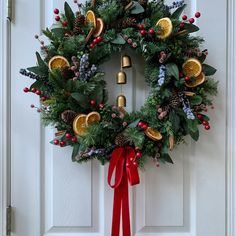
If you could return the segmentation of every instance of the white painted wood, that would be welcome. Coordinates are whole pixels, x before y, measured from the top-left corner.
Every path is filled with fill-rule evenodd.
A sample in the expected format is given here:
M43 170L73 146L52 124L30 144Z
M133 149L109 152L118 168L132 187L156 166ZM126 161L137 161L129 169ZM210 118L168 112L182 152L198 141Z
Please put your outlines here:
M38 115L28 108L31 103L38 104L37 98L32 95L25 95L18 88L28 86L29 81L19 76L18 72L20 68L33 64L35 59L31 52L38 49L37 43L34 39L34 33L40 33L40 28L49 25L54 21L51 13L54 7L62 9L63 1L56 0L52 1L34 1L20 0L15 2L15 20L12 26L12 84L11 88L12 120L11 138L12 142L11 154L12 162L12 204L14 208L15 225L13 235L18 236L65 236L72 235L105 236L110 235L111 217L113 193L106 183L107 166L102 168L95 162L89 163L82 166L71 162L69 148L61 149L56 148L48 143L54 137L52 128L42 129ZM226 140L226 88L231 97L228 104L234 105L232 88L236 88L233 79L233 72L234 68L233 55L227 57L227 33L226 29L227 17L227 2L218 0L201 2L189 1L190 7L187 14L193 14L197 8L204 15L198 22L201 28L200 34L206 38L206 46L210 53L208 61L219 69L215 78L220 79L220 94L216 101L216 110L210 112L213 119L212 130L206 135L204 130L198 145L188 139L189 146L180 146L173 154L176 165L172 166L168 165L157 168L150 162L147 166L145 172L141 172L141 184L131 190L131 211L133 230L133 235L140 236L170 236L178 234L180 236L234 236L233 224L234 218L233 211L229 216L231 220L228 227L228 234L226 234L226 152L230 152L235 140L234 134L229 132L228 144ZM132 69L127 70L129 84L124 87L127 98L129 110L138 109L143 103L148 91L142 77L143 72L142 59L136 57L131 53L134 65ZM106 79L109 87L114 92L110 94L110 103L114 103L119 90L115 84L115 77L119 69L120 55L114 55L112 61L104 65L107 71ZM228 209L234 205L234 196L233 191L234 186L233 171L230 167L234 165L233 153L229 156L228 171L232 174L229 180L229 186ZM228 123L234 128L234 116L235 109L228 107L229 118ZM227 58L233 63L228 68L226 64ZM227 88L227 67L230 82Z

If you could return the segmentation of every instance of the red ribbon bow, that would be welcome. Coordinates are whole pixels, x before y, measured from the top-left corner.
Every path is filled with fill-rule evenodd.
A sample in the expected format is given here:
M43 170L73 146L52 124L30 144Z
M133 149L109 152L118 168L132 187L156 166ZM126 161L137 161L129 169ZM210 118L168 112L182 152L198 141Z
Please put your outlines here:
M129 207L128 183L129 182L131 186L135 185L140 183L137 164L135 161L135 152L133 148L129 146L124 146L126 147L121 147L117 148L113 151L112 156L109 167L108 174L108 183L114 190L113 214L112 227L112 231L111 236L119 236L120 228L120 224L121 210L122 212L122 216L123 236L131 236L130 224ZM115 170L115 181L113 185L111 183L112 176Z

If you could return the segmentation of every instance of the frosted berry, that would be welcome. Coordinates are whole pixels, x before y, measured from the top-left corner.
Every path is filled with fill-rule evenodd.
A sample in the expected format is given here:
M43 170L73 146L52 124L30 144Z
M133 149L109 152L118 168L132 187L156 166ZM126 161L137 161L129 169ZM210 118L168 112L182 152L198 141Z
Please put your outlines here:
M130 38L126 41L130 44L132 44L133 40Z
M102 109L104 108L104 104L102 102L100 105L99 103L99 108Z
M35 35L35 39L38 39L39 37L39 35Z
M201 17L201 13L200 12L196 12L195 15L196 18L200 18Z
M56 21L60 21L61 17L60 19L60 16L56 16L55 19Z
M60 141L59 143L59 140L55 139L57 140L54 140L54 145L59 145Z
M30 92L29 91L29 88L26 87L22 90L26 93Z
M55 8L54 10L54 14L59 14L59 9Z
M195 22L194 18L190 18L189 21L189 23L193 24Z
M188 19L187 15L183 15L182 18L184 21Z

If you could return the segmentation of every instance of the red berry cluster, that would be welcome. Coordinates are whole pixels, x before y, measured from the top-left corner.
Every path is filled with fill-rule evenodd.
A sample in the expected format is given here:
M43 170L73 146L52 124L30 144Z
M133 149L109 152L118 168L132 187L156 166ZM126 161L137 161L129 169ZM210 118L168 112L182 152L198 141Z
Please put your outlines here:
M94 39L90 45L91 50L92 49L98 44L102 42L103 40L102 36L99 36L95 38Z
M66 133L65 136L65 140L60 140L56 139L53 141L54 145L60 145L60 147L64 147L66 146L66 142L72 141L70 142L75 143L77 143L77 139L76 137L71 135L70 133Z
M192 24L196 21L195 20L193 17L188 19L187 15L183 15L182 18L183 22L180 23L179 28L182 29L184 28L184 23L188 23ZM201 13L200 12L196 12L195 14L195 18L200 18L201 17Z
M123 36L124 38L127 42L129 44L134 48L137 48L138 44L139 43L132 41L134 40L130 38L126 35Z
M202 114L198 114L197 117L201 123L205 128L206 130L210 130L211 127L210 126L209 122L206 120L205 120L203 115Z
M136 147L135 150L136 155L135 155L134 159L132 156L126 164L126 167L128 168L132 167L130 166L133 165L137 167L138 165L137 158L141 158L142 155L139 149Z
M40 100L43 102L47 100L47 97L43 95L41 91L36 89L37 88L32 88L31 90L27 87L26 87L22 90L26 93L31 92L36 94L36 95L40 96Z
M61 17L59 15L60 12L59 9L55 8L54 11L55 16L56 14L55 19L55 21L59 22L60 20L63 27L67 27L68 25L68 21L67 20L63 21L61 21Z
M145 131L148 127L148 123L144 122L145 121L141 121L138 123L138 127Z
M145 28L145 25L143 24L139 24L138 27L139 31L141 35L142 36L146 36L148 33L150 36L154 36L156 32L154 32L156 31L152 28L147 31Z

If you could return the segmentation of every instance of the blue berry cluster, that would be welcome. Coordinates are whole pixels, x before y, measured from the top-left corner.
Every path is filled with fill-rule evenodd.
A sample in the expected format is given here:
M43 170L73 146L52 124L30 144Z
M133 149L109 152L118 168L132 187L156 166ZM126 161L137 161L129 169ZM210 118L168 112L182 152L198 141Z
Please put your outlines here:
M160 86L162 86L164 84L165 80L165 75L166 69L164 65L161 65L159 69L158 84Z
M80 62L79 79L85 82L86 81L88 81L91 77L92 76L96 73L97 69L97 67L93 64L90 68L89 63L89 59L88 54L85 54L81 57Z
M175 1L171 4L173 5L167 6L166 5L166 9L169 10L181 7L182 5L183 7L184 1L185 0L180 0L182 1Z
M195 118L195 117L190 107L190 104L188 100L184 95L185 94L181 93L179 94L180 100L181 101L183 106L183 110L187 117L187 119L194 120Z

